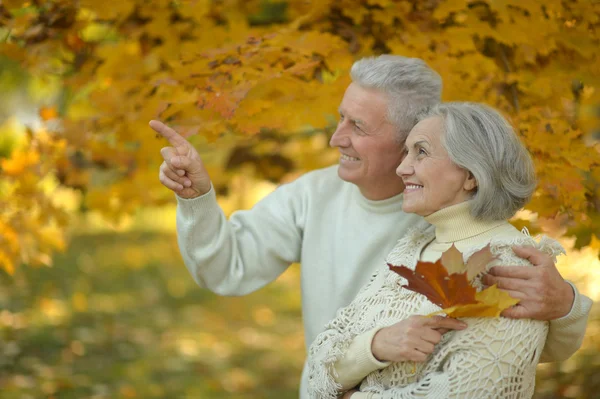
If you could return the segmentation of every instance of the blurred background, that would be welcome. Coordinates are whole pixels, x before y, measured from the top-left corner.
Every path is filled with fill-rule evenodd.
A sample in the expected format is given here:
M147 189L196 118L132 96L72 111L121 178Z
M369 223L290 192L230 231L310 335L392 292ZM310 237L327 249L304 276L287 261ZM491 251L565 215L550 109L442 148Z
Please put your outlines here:
M422 58L444 77L444 100L482 101L502 110L511 120L535 159L540 183L533 201L513 221L516 226L558 237L569 252L558 261L561 273L595 301L600 300L600 45L600 2L593 0L500 0L335 0L124 0L109 3L100 0L0 1L0 398L295 398L305 353L301 320L299 280L300 265L294 265L274 283L244 298L221 298L198 288L184 267L176 244L174 195L157 181L161 147L168 145L148 128L149 119L162 119L186 136L203 155L225 213L248 208L276 187L306 172L337 162L337 151L328 149L328 140L336 125L337 107L349 82L348 71L353 61L364 56L391 53ZM536 398L600 398L600 306L593 307L584 345L569 361L539 366Z

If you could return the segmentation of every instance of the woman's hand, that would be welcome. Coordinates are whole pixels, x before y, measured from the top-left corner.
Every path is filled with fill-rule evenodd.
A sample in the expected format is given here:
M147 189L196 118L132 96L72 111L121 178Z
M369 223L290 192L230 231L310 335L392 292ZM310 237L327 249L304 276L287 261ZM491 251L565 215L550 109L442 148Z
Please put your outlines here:
M390 361L394 362L407 361L424 362L429 354L433 352L435 344L439 343L444 333L450 330L461 330L467 327L466 323L455 319L438 316L431 317L421 316L412 316L391 326L379 330L375 335L371 344L371 350L374 356L380 361Z

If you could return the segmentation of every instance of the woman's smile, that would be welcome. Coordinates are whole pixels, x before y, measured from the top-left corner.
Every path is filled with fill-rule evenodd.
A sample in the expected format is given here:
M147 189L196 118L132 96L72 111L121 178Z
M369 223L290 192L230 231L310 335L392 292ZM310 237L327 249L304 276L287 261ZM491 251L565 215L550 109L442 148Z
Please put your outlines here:
M404 195L405 194L407 194L417 192L424 188L422 187L424 186L416 184L412 183L405 183Z

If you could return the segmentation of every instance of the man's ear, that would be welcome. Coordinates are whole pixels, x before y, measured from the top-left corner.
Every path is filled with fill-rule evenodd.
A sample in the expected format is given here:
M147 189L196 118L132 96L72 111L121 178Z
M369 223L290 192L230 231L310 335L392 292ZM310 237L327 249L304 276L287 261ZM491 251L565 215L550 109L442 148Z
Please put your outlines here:
M469 171L466 172L468 172L468 176L464 183L463 188L466 191L476 191L478 185L476 180L473 174Z

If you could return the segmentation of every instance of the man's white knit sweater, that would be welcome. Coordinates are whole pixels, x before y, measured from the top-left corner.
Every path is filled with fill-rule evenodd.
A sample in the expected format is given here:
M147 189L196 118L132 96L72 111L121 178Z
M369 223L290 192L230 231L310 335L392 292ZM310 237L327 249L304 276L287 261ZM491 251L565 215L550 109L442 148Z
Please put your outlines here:
M357 187L340 179L336 166L308 173L291 183L281 186L249 210L235 212L228 222L219 206L213 190L203 196L189 200L178 198L177 219L178 241L185 264L198 284L220 295L244 295L260 288L277 278L292 262L301 262L301 280L304 329L307 348L340 308L350 303L360 289L370 278L400 237L404 235L409 227L422 220L419 216L402 212L402 195L379 201L370 201L363 197ZM573 311L563 319L552 322L545 351L557 360L568 357L579 347L584 334L587 314ZM582 296L576 293L573 309L581 309ZM306 396L306 380L303 375L301 398Z

